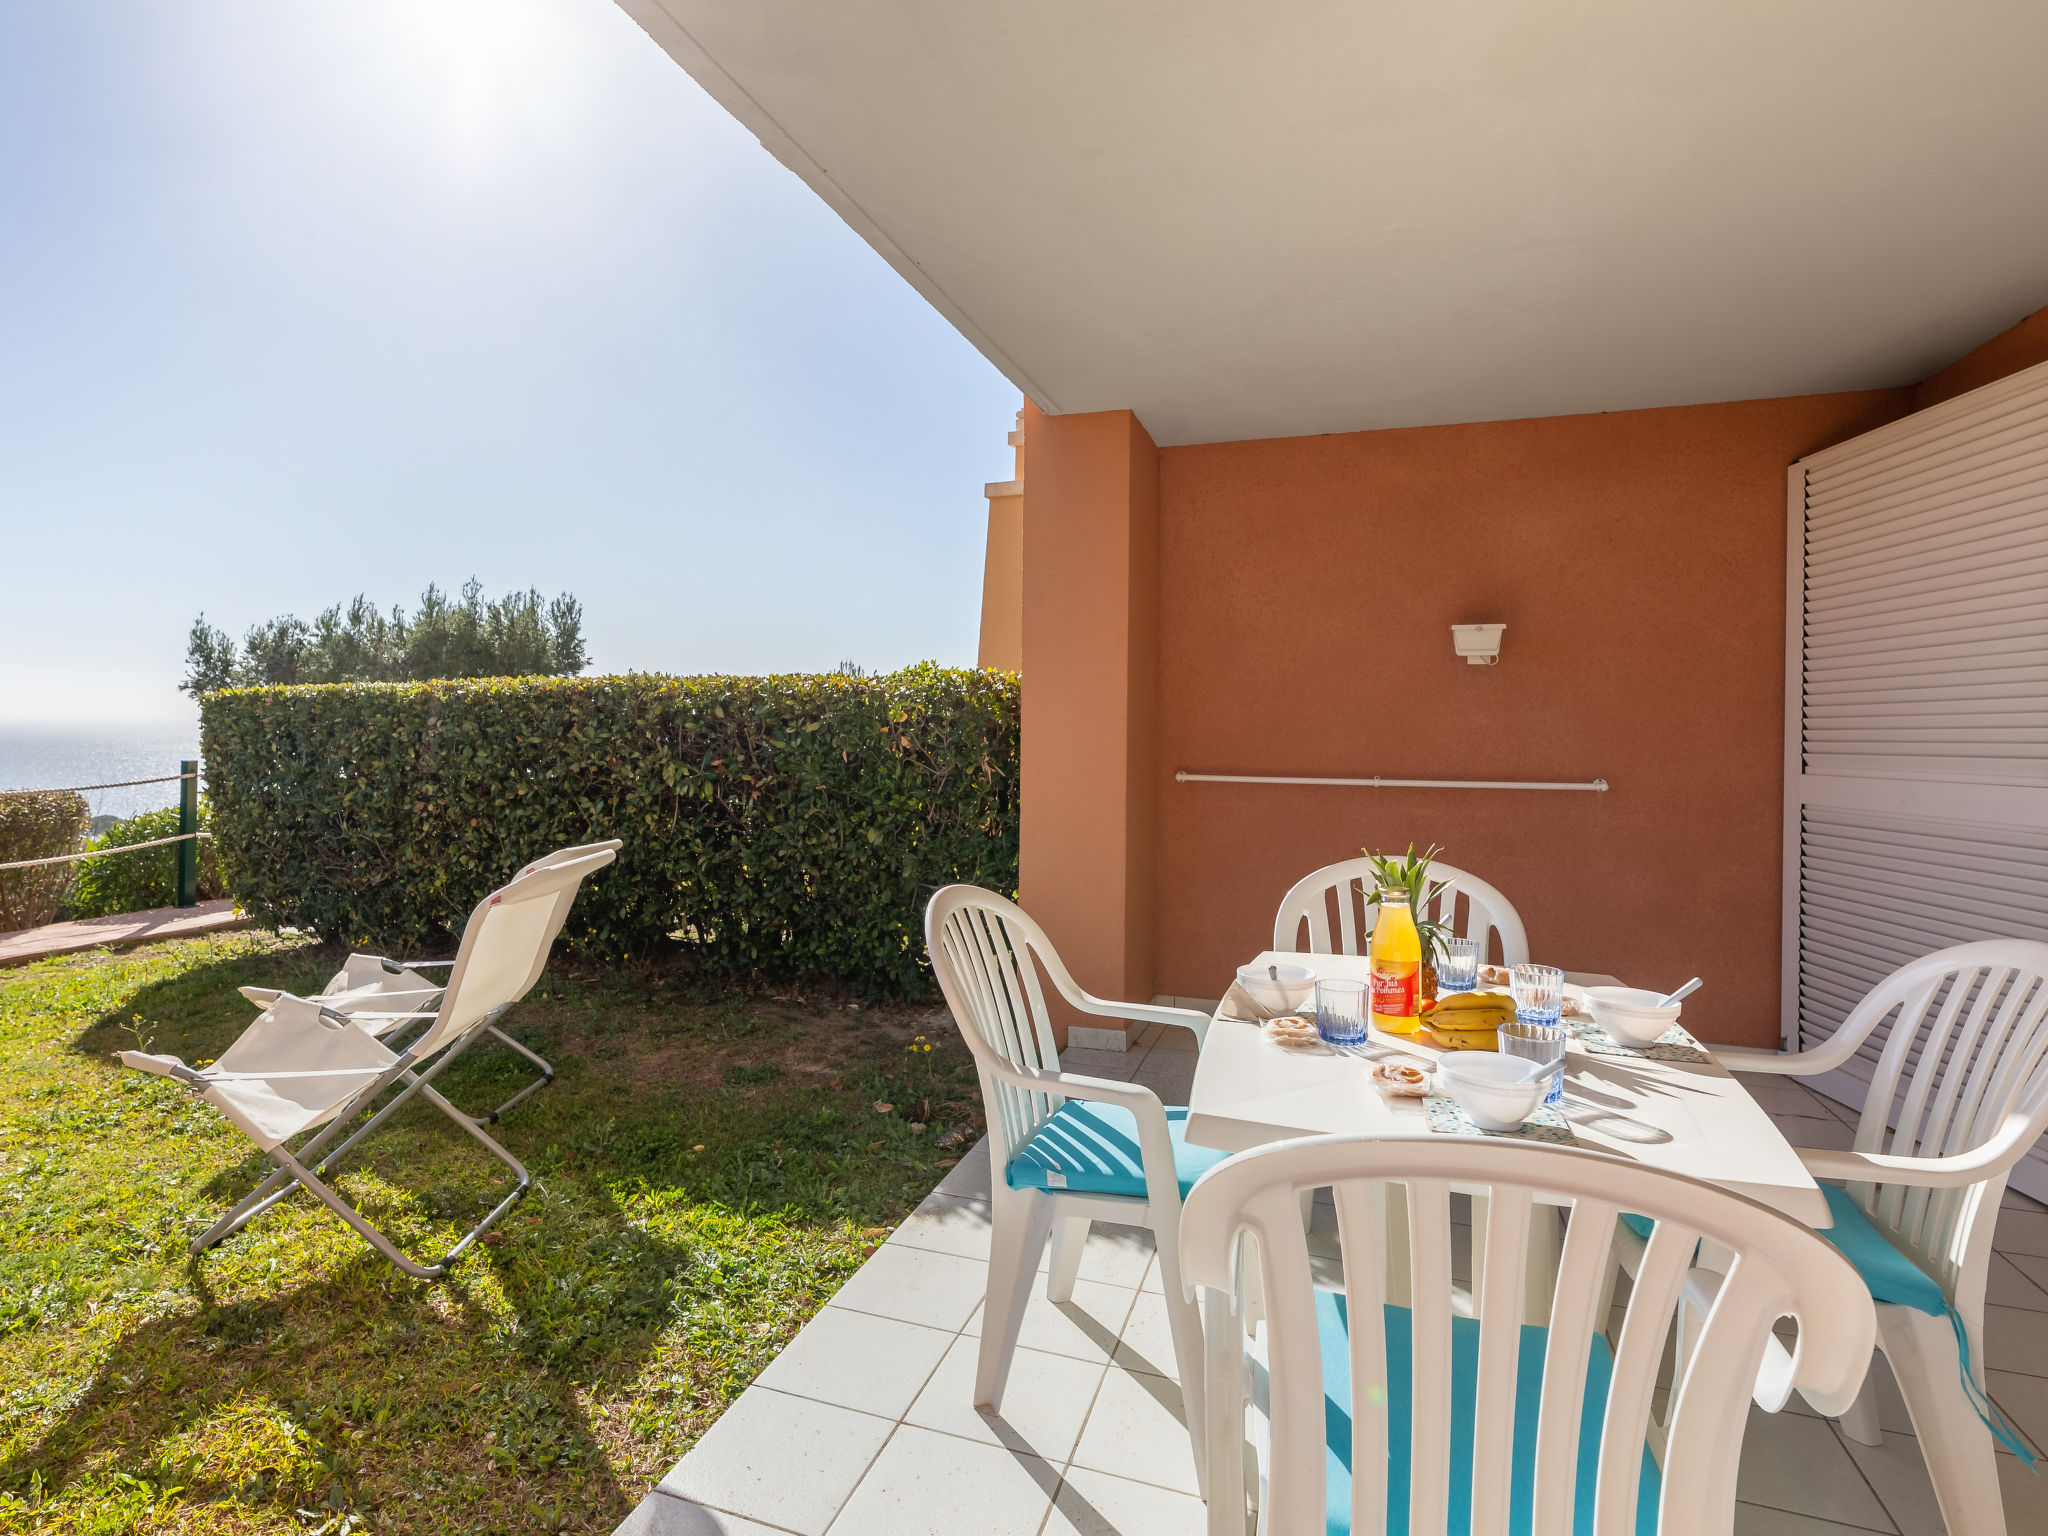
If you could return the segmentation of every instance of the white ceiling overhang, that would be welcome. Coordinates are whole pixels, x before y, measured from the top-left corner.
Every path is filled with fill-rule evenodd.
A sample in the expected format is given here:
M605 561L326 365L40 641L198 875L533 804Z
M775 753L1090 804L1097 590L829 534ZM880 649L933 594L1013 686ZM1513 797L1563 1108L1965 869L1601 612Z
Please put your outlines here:
M2048 3L1796 0L1671 5L1640 0L1302 0L1264 5L1205 0L1048 0L1000 7L969 0L619 0L660 44L1041 407L1058 413L1129 407L1167 444L1649 407L1912 383L2048 300Z

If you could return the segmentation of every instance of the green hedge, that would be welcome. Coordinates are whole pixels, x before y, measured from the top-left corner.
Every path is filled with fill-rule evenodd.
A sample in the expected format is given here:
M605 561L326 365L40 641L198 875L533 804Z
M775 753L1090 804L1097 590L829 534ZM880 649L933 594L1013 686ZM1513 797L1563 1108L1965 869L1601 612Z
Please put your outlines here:
M60 915L67 919L81 919L174 906L176 899L177 844L170 844L129 854L81 861ZM180 811L174 806L146 812L117 822L104 834L85 843L86 850L107 849L179 835ZM219 870L217 855L210 840L199 841L198 898L205 902L227 895ZM210 829L209 801L202 795L199 806L201 830Z
M538 678L225 690L202 699L203 746L215 844L229 891L262 922L308 928L334 940L416 950L444 947L476 901L539 852L616 835L626 843L617 863L586 885L564 934L601 954L634 953L675 934L711 966L734 973L837 978L865 988L912 994L928 986L920 919L929 893L952 880L1014 890L1018 855L1019 683L1011 676L923 666L888 676Z
M90 820L89 805L83 796L71 791L25 791L0 794L0 864L59 856L77 851ZM0 932L43 926L55 916L77 866L69 863L0 872Z

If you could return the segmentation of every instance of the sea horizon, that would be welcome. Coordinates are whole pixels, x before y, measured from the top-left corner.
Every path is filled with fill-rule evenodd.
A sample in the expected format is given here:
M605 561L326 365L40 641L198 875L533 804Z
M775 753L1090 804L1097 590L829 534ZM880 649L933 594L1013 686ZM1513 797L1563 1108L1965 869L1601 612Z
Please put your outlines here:
M161 777L172 781L85 793L94 817L108 815L124 818L177 803L179 785L174 781L181 761L200 757L198 721L158 718L119 720L0 720L0 791L56 789Z

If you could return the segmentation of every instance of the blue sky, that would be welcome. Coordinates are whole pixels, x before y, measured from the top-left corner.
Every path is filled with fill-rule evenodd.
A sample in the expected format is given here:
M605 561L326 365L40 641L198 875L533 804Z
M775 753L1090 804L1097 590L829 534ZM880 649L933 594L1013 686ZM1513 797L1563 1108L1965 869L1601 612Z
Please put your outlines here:
M311 613L357 592L410 606L427 581L572 591L584 601L596 670L752 671L973 661L987 480L1007 478L1016 391L792 176L777 165L609 0L70 0L0 10L0 721L179 716L184 635L198 611L232 632L279 612Z

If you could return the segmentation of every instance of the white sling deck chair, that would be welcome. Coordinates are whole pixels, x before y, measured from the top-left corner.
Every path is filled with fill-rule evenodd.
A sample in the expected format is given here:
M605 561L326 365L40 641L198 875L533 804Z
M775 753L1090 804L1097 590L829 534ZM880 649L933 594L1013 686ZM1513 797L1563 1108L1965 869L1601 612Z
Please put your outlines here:
M377 1039L386 1040L409 1023L433 1018L446 984L431 980L420 972L450 968L454 961L394 960L381 956L355 952L347 957L343 966L310 1001L351 1018ZM480 1124L494 1124L510 1109L554 1081L554 1070L549 1062L495 1025L486 1025L486 1032L534 1064L542 1075L482 1117L470 1117ZM554 851L519 870L520 877L602 851L618 852L624 845L618 838ZM283 993L277 989L243 985L241 995L260 1008L269 1008ZM576 892L573 886L558 897L564 919Z
M514 1157L431 1086L430 1082L529 990L540 975L582 879L613 861L615 849L604 848L559 863L530 866L475 908L466 926L449 978L426 1030L396 1053L359 1020L313 1000L281 994L215 1063L197 1070L174 1057L127 1050L119 1054L126 1066L182 1080L214 1105L280 1166L190 1246L194 1256L215 1245L302 1185L400 1269L418 1278L436 1279L525 1195L530 1175ZM437 1262L415 1263L320 1179L320 1175L417 1095L427 1098L511 1170L516 1187ZM352 1135L310 1167L313 1158L385 1090L403 1084L400 1092ZM295 1154L285 1146L292 1137L318 1130Z

